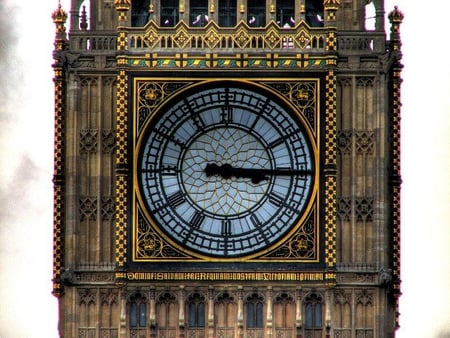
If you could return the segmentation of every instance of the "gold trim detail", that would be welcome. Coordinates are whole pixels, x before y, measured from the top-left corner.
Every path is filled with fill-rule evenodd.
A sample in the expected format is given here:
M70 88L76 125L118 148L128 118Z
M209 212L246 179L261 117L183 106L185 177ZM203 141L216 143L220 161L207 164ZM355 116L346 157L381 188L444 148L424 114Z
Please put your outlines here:
M128 161L128 144L127 140L128 134L127 130L128 126L127 111L128 103L127 98L128 80L128 76L125 70L121 69L118 73L117 78L117 120L116 143L116 211L115 215L116 227L116 248L115 253L116 263L118 267L123 268L127 260L127 240L126 242L127 234L127 175L126 168Z
M316 180L313 196L308 208L310 215L304 215L301 223L268 251L255 253L248 256L239 258L239 261L258 262L291 262L318 263L323 245L320 241L322 231L326 231L329 241L325 244L334 248L334 238L329 230L321 230L321 218L318 187L320 181ZM137 182L136 169L133 173L133 218L130 225L132 230L130 241L132 254L131 262L169 262L178 261L205 262L218 261L222 262L236 261L236 258L228 259L210 257L188 252L166 237L150 219L146 211L141 209L141 202ZM270 81L260 78L253 78L249 80L239 80L257 86L263 86L274 94L283 98L302 119L314 144L316 165L319 169L319 159L318 150L320 143L319 113L321 109L321 103L320 78L298 78L294 81L281 78L275 78ZM134 136L134 158L133 162L135 167L141 135L150 118L162 107L173 94L178 93L188 87L212 80L199 78L195 80L186 81L182 78L169 80L162 78L148 78L140 77L134 79L132 86L133 102ZM331 232L335 234L335 228L331 228ZM335 191L335 187L326 191ZM329 196L336 196L332 192Z
M336 167L337 163L337 156L336 137L337 133L336 110L336 97L337 93L336 84L336 76L334 70L329 70L325 82L326 91L325 96L325 148L324 152L325 178L325 208L324 212L325 222L325 261L328 268L334 268L336 264L336 219L337 209L336 205L337 193Z
M395 6L393 11L389 13L388 17L391 23L391 47L395 54L395 58L391 72L391 80L392 100L391 105L392 109L391 114L391 124L390 137L392 146L391 161L391 187L392 209L391 213L392 227L392 256L393 294L395 298L395 311L396 327L400 327L399 320L399 298L401 294L401 203L401 185L402 181L401 176L401 134L400 130L401 126L401 84L402 82L401 73L403 66L401 62L402 55L401 50L402 44L400 34L400 27L404 17L402 12Z
M52 13L52 18L56 28L54 62L53 68L54 72L54 145L53 190L53 274L52 278L53 286L53 294L57 297L61 297L64 293L64 287L61 280L64 267L64 252L65 205L65 140L66 136L65 127L65 120L66 108L65 104L66 72L59 53L63 53L67 45L65 29L65 23L67 18L67 14L62 8L59 2L58 9Z
M280 28L272 19L264 28L252 28L244 21L240 21L236 27L219 27L213 19L202 29L188 26L185 21L181 21L174 27L160 27L155 21L150 20L143 29L127 30L131 49L136 50L148 48L166 52L181 52L180 49L204 51L206 47L212 49L221 49L225 51L239 52L244 49L263 50L267 51L277 49L291 51L295 49L319 51L325 51L325 42L327 38L328 28L317 28L311 29L303 20L296 26L289 29Z

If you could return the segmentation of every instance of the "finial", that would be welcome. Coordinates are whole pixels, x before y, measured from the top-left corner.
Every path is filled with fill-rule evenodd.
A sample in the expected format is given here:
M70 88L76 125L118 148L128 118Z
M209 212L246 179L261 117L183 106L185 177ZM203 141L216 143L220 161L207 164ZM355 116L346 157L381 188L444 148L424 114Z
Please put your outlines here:
M394 6L394 10L389 13L388 17L391 23L395 23L399 24L403 22L404 17L403 13L399 10L397 6Z
M324 0L324 8L327 10L338 10L340 5L340 0Z
M58 24L62 24L62 25L66 22L67 18L67 14L62 8L60 0L58 2L58 7L52 14L52 18L54 23L58 25Z

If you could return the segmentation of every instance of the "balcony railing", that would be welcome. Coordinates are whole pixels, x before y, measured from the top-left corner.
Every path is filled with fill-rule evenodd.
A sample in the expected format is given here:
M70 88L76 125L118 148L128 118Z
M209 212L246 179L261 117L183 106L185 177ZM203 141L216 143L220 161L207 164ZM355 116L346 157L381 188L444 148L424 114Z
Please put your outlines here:
M327 27L311 28L302 22L295 27L285 29L272 22L263 28L253 28L242 22L233 28L223 27L218 27L216 23L212 21L205 27L189 27L181 21L176 27L159 27L152 20L143 28L127 28L127 38L128 48L132 53L161 52L186 52L190 51L207 52L213 51L231 53L239 53L255 51L262 52L277 52L284 53L303 51L310 53L326 53L326 42L328 31ZM383 53L386 47L385 32L369 32L337 31L337 43L338 53L344 55L358 54ZM116 31L75 31L70 34L70 50L76 52L92 52L96 54L111 54L117 52Z

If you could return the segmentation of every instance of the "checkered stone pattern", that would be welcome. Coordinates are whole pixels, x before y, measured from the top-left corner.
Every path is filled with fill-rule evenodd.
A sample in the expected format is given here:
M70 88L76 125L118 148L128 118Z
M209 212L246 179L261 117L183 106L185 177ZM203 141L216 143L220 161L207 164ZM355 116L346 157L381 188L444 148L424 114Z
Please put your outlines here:
M336 76L333 70L329 70L325 80L325 147L324 151L325 157L325 168L329 169L336 168L337 158L337 150L336 141L337 133L336 110ZM336 263L336 219L337 215L336 176L336 171L330 170L326 173L325 182L325 262L328 268L334 267Z
M64 175L64 148L65 130L64 117L65 113L64 96L64 79L65 75L62 67L55 67L54 71L55 77L55 108L54 131L54 180L53 215L53 293L58 296L63 294L63 287L60 282L60 277L62 272L64 259L64 235L63 231L64 219Z
M337 213L336 200L336 176L326 176L325 181L325 249L325 262L328 268L333 268L336 263L336 217Z
M337 133L336 110L336 77L334 71L330 70L326 76L326 83L325 114L325 167L330 165L335 166L336 164L337 154L336 137Z
M400 255L401 249L400 245L401 219L400 206L401 208L401 195L400 191L401 185L401 155L400 150L401 146L400 141L401 100L401 66L400 64L393 68L393 86L392 91L393 95L392 108L391 133L392 151L392 175L395 179L392 183L392 230L393 242L392 246L393 268L393 284L394 292L398 297L401 293L401 270L400 263L401 259ZM399 303L397 297L396 304L396 325L399 326Z
M336 33L332 31L330 32L328 32L327 39L327 51L336 51L337 49L337 42Z
M62 273L64 257L64 236L63 232L64 208L64 191L63 186L59 185L55 185L54 190L54 199L53 222L53 294L57 296L62 295L63 291L63 286L61 285L60 278Z
M127 38L127 34L124 32L119 32L117 36L117 50L120 51L124 51L128 49L128 45L127 43L128 39Z
M126 248L127 240L126 242L127 232L126 226L127 224L127 187L126 183L127 179L125 175L118 175L116 182L116 215L115 219L116 223L116 239L115 237L116 248L115 255L116 259L116 263L118 267L124 267L126 260Z
M120 70L117 79L117 123L116 146L116 162L118 165L127 163L127 129L128 125L127 110L127 91L128 87L127 83L128 77L125 70Z

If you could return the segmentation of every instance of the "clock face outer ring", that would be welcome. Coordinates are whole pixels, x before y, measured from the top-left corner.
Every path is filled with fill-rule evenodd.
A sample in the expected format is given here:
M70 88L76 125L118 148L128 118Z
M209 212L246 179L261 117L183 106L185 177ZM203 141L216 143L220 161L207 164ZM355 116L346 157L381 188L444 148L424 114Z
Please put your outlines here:
M318 167L316 145L303 117L283 99L261 86L241 81L209 81L203 84L193 86L173 97L149 117L137 142L135 179L137 183L137 197L147 219L155 230L177 248L199 258L213 260L233 260L253 257L273 249L291 235L305 220L311 209L317 190L317 173ZM228 176L222 173L206 174L205 169L208 164L227 165L237 169L247 169L247 173L238 172ZM308 170L308 174L293 173L294 170Z

